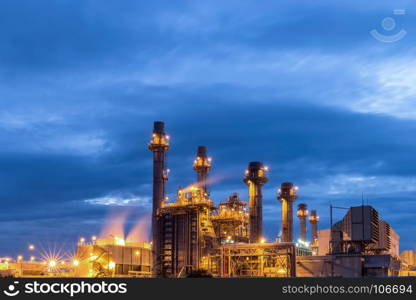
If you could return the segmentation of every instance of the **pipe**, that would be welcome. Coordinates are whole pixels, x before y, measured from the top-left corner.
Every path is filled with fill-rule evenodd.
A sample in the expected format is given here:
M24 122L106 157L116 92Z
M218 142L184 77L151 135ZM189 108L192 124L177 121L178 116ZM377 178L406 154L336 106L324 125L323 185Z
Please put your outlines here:
M309 220L311 227L311 244L314 245L317 243L318 237L318 227L319 217L316 210L311 210L311 214L309 218Z
M169 136L166 135L164 129L164 123L159 121L154 122L154 127L151 141L149 142L148 147L153 153L153 190L152 223L152 232L153 264L153 270L156 275L160 274L161 256L161 252L159 242L159 231L160 233L158 218L159 210L163 206L165 199L165 182L167 179L167 170L165 170L166 158L165 152L169 150Z
M286 182L281 184L281 188L279 189L278 200L282 202L282 242L293 242L293 203L298 197L295 191L298 187L294 187L292 183Z
M198 146L196 159L195 160L193 165L193 169L196 171L197 175L197 180L198 186L199 186L203 189L206 194L208 194L208 173L211 169L211 158L207 157L207 150L205 146Z
M300 238L302 241L306 241L307 239L307 228L306 221L308 214L307 205L303 203L299 203L298 206L297 214L300 224Z
M267 177L265 175L265 171L268 169L260 162L250 162L243 181L248 185L249 199L249 221L250 239L249 237L251 243L258 243L262 237L263 233L262 214L262 185L268 181Z

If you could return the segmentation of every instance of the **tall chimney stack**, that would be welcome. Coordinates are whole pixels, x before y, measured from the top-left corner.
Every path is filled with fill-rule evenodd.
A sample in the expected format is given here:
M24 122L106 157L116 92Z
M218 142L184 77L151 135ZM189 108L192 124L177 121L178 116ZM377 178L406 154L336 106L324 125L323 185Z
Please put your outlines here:
M278 199L282 204L282 242L293 242L293 203L298 197L295 191L297 188L293 184L289 182L281 183L281 187L279 190Z
M211 158L207 157L207 150L205 146L198 146L196 159L195 160L193 165L193 169L196 171L197 175L197 182L200 187L208 194L208 173L211 169Z
M250 241L252 243L259 243L263 233L262 226L262 187L264 183L268 181L265 175L265 171L267 171L267 167L264 167L261 162L250 162L245 174L244 182L248 185L249 197L249 219Z
M166 157L165 153L169 148L169 136L165 134L164 127L164 123L159 121L154 122L154 127L152 137L147 147L153 152L153 196L152 219L152 236L153 258L153 271L155 274L159 274L161 257L159 241L159 226L158 217L159 209L163 206L165 199L165 182L167 179L167 170L165 169Z
M316 245L318 238L318 227L319 217L316 210L311 210L311 214L309 218L309 221L311 225L311 243L312 245Z
M307 205L303 203L299 203L298 206L297 214L300 224L300 238L302 241L306 241L307 239L307 227L306 222L308 214Z

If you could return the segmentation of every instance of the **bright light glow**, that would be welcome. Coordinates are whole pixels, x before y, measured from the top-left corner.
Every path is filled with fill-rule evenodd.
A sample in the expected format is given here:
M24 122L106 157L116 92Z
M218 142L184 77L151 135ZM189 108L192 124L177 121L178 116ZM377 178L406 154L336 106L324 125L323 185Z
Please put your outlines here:
M140 255L140 251L136 251L135 254L136 256Z
M280 274L285 274L286 272L286 270L282 268L280 268L280 270L279 268L277 272Z
M263 237L260 241L260 243L264 244L266 241Z
M75 266L79 266L79 262L80 264L79 260L75 259L74 259L72 263L74 267Z
M58 263L54 260L50 260L48 263L49 267L54 268L57 264Z
M114 261L110 261L108 266L110 270L111 269L114 269L116 265Z
M30 250L34 250L35 248L36 247L32 244L28 246L29 251Z
M95 242L97 238L96 236L92 236L91 239L91 240Z
M33 257L32 255L30 258L30 261L34 261L35 259L34 255Z
M119 237L115 237L114 240L115 238L115 245L123 246L125 245L125 241L124 239Z
M310 245L310 243L306 241L304 241L300 239L298 239L297 247L299 245L306 247L309 247Z
M81 237L83 238L80 238L80 243L84 243L85 242L85 238Z
M17 258L18 262L19 261L23 260L23 256L21 255L20 254Z

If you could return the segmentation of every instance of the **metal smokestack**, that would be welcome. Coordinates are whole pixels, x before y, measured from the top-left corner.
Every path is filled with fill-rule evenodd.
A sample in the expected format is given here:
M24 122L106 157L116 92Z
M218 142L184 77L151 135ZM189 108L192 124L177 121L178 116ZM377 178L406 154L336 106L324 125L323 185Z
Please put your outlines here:
M211 169L211 158L207 157L207 151L205 146L198 146L196 159L195 160L193 165L193 169L196 171L197 175L197 181L199 186L208 194L208 185L207 181L208 177L208 173Z
M298 206L297 214L300 224L300 238L302 241L306 241L307 239L307 228L306 221L308 214L307 205L303 203L299 203Z
M159 209L163 206L165 199L165 182L167 179L167 174L168 170L165 169L166 159L165 153L169 148L169 136L166 135L164 131L164 123L157 120L154 124L154 128L152 138L147 146L153 153L153 196L152 219L153 264L154 273L159 274L160 262L161 257L159 241L158 242L159 232L158 217Z
M278 199L282 204L282 242L293 242L293 203L298 197L295 191L298 187L294 187L292 183L286 182L281 184L281 188L279 190Z
M312 245L316 245L318 238L318 227L319 217L316 210L311 210L311 214L309 218L309 220L311 227L311 243Z
M262 237L263 232L262 227L262 185L269 180L265 177L265 171L267 171L267 167L264 167L261 162L250 162L247 170L245 175L244 182L248 185L249 195L249 218L250 240L251 243L258 243Z

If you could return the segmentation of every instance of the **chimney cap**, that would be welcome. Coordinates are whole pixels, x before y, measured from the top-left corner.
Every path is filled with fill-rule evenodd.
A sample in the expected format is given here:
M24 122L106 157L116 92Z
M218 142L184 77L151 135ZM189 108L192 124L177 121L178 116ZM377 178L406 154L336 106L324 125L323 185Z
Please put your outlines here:
M303 203L299 203L298 206L298 210L307 210L307 204Z
M160 121L155 121L154 124L154 130L152 130L156 133L159 133L164 134L164 122Z
M253 170L261 169L263 167L263 163L261 162L256 161L254 162L250 162L248 168L252 170L255 169Z
M197 152L197 156L202 157L206 157L207 155L207 150L206 146L198 146Z

